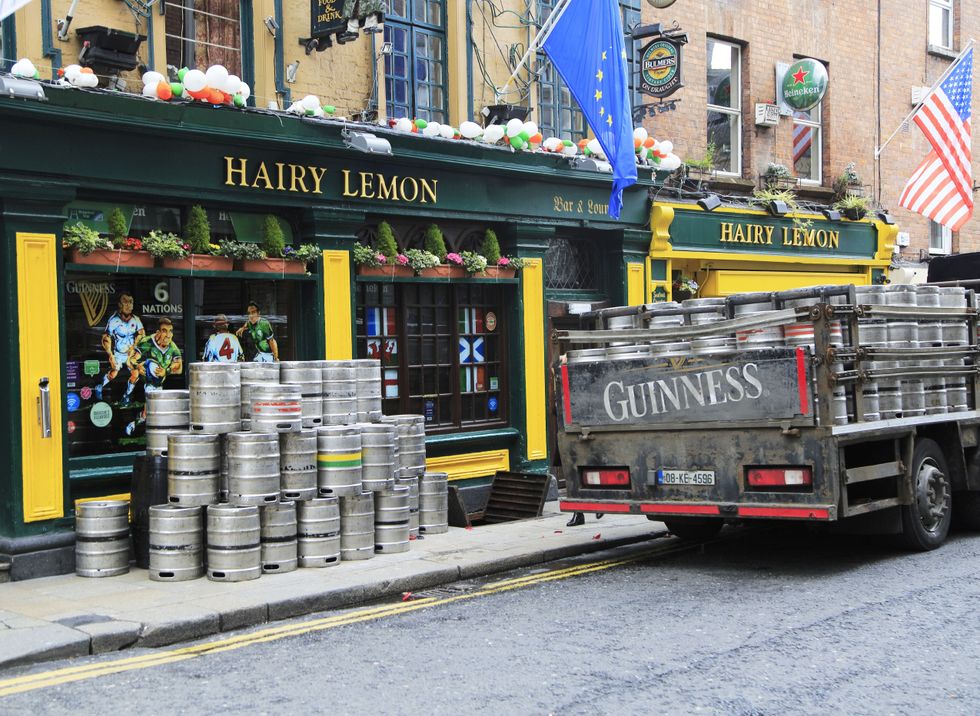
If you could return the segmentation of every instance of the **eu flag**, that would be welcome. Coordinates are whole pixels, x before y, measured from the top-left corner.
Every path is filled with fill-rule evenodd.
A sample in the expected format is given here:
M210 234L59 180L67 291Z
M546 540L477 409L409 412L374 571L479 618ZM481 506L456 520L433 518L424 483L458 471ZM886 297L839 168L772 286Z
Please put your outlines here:
M628 71L623 29L618 0L568 0L566 7L542 45L576 100L613 168L613 185L608 214L618 220L623 201L622 195L625 188L636 182L637 174L633 141L632 115L628 91Z

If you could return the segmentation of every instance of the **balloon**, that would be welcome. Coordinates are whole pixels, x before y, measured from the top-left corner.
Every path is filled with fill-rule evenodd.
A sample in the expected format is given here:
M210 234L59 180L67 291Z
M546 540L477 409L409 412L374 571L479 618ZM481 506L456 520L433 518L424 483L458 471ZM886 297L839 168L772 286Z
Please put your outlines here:
M587 148L591 153L601 157L604 153L600 144L597 139L593 139L587 143Z
M648 131L643 127L638 127L634 129L633 135L634 139L638 141L642 144L648 137Z
M562 152L562 154L566 156L575 156L578 150L577 146L570 142L569 142L564 145Z
M22 58L15 63L11 69L11 74L17 77L26 78L34 78L37 73L37 69L30 60L26 58Z
M233 99L234 105L236 107L241 108L246 105L246 101L241 94L236 94Z
M323 105L322 110L328 115L334 115L336 111L335 106L331 105Z
M144 85L142 91L142 95L149 98L156 99L158 98L157 89L158 85L164 83L155 82L155 83Z
M165 81L164 77L161 73L153 71L147 71L142 75L142 79L144 86L154 84Z
M505 136L505 128L500 125L489 125L483 132L483 141L487 143L494 144L500 141Z
M660 169L667 171L674 171L681 166L681 160L676 154L671 154L660 162Z
M422 130L422 134L427 137L434 137L439 135L441 127L439 123L435 122L431 122Z
M185 88L191 93L203 91L207 85L207 81L204 74L200 71L195 69L187 71L182 79Z
M165 101L170 100L173 96L173 92L169 82L164 81L156 83L156 96L160 99Z
M527 132L529 136L533 136L539 132L538 126L532 121L528 121L523 123L523 131Z
M82 87L93 88L98 85L99 80L92 69L87 67L84 67L80 69L75 82L76 86Z
M510 138L518 135L523 130L524 124L520 119L513 118L506 123L506 136Z
M520 150L526 148L526 143L524 139L519 135L514 136L509 138L510 145L515 149Z
M178 82L171 82L170 86L173 97L181 97L184 93L184 87L182 83Z
M233 102L232 95L219 89L219 91L222 97L221 103L230 105Z
M208 99L210 103L217 105L224 103L224 94L220 89L210 88L209 93Z
M242 82L239 89L239 93L243 99L247 101L251 95L250 89L248 85L244 82Z
M71 64L63 68L62 72L64 77L70 81L80 73L81 69L80 65L76 64Z
M206 99L208 95L208 91L206 90L193 91L187 88L185 83L184 88L185 93L193 99L196 100L202 100Z
M412 132L414 127L414 126L411 120L403 117L404 118L400 118L396 121L395 128L396 130L404 132Z
M213 65L206 70L205 76L208 86L217 88L221 88L228 81L229 74L226 68L222 65L218 64L219 65Z
M529 139L529 143L533 145L540 145L543 141L543 135L539 132L532 134Z
M443 138L448 139L452 139L456 134L457 130L454 128L446 124L440 126L439 131L439 135Z
M655 139L649 136L643 143L644 148L652 149L656 147L657 143Z
M312 112L310 110L306 110L307 115L311 115L317 117L323 117L325 113L324 112L321 106L317 106Z
M219 86L221 90L230 95L236 94L239 90L242 83L241 79L238 76L230 74L222 85Z
M664 141L659 143L659 149L662 153L667 154L672 153L673 149L673 143L669 141Z
M318 97L312 95L308 95L302 98L300 103L304 110L312 111L321 106Z
M516 136L520 137L526 143L529 141L530 137L529 133L522 129L521 132L519 132Z
M482 134L482 128L474 122L470 121L464 121L460 126L460 132L463 137L467 139L475 139Z
M177 71L178 79L182 84L184 82L185 76L189 71L188 67L184 67Z
M423 119L415 119L414 124L416 130L424 130L428 126L428 122Z

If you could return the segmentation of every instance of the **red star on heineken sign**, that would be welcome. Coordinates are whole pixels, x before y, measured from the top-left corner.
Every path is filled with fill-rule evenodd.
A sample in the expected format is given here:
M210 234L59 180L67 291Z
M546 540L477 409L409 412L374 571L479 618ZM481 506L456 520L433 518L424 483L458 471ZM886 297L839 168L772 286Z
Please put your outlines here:
M809 74L809 71L805 70L801 67L797 72L792 75L794 79L794 85L799 84L804 84L806 76Z

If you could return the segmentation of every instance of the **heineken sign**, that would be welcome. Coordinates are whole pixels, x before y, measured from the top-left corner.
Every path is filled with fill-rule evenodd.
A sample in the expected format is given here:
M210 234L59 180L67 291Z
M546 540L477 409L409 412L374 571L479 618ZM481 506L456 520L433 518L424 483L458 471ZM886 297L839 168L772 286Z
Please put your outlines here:
M811 109L819 104L826 93L828 82L828 74L824 65L817 60L809 59L802 59L790 65L783 78L781 89L784 101L790 108L800 111L805 111Z
M641 56L640 89L645 93L662 99L672 94L682 87L681 76L681 41L663 37L652 41L643 48Z

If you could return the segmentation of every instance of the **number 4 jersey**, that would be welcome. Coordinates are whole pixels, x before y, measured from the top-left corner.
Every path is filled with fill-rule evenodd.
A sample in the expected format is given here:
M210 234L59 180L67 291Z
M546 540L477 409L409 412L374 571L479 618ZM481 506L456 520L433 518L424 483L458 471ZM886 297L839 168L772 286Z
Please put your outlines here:
M206 344L203 353L203 360L207 362L237 362L242 359L243 350L238 338L234 334L226 332L211 335Z

